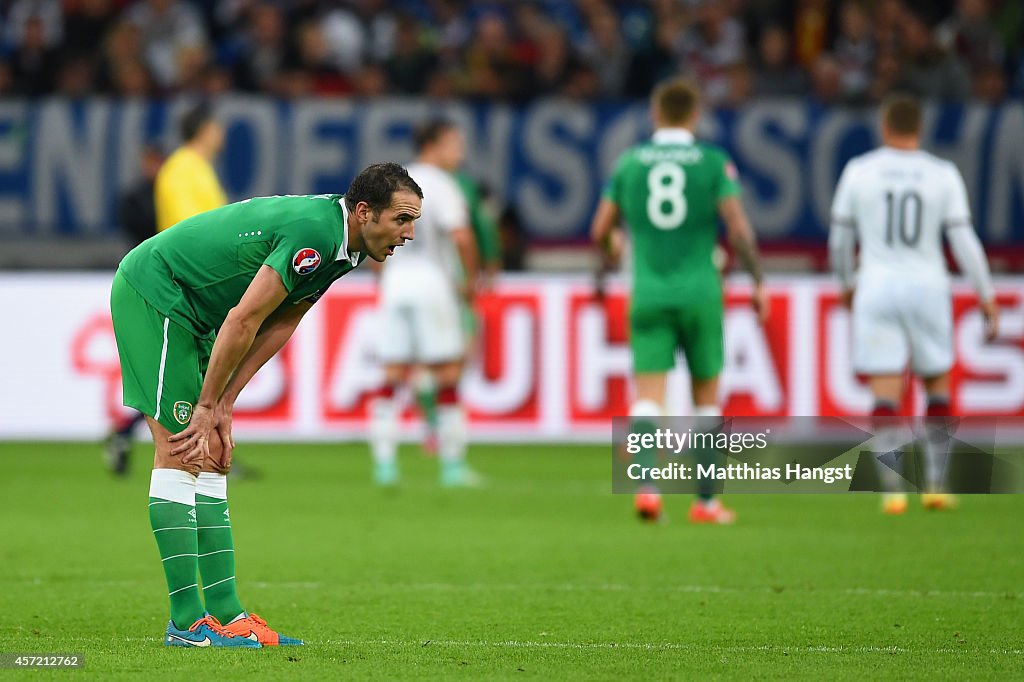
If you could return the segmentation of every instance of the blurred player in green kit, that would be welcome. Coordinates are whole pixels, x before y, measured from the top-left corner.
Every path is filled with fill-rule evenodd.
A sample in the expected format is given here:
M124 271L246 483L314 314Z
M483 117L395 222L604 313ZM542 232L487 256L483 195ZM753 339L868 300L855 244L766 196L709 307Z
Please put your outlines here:
M715 425L722 413L718 401L718 380L724 361L722 278L712 259L718 240L718 218L724 222L731 245L754 280L752 303L762 323L767 317L767 302L755 238L740 200L740 188L735 167L722 149L696 141L694 134L700 115L700 95L695 85L679 78L660 85L653 93L651 103L655 131L651 140L630 148L619 159L592 221L591 235L608 262L618 261L625 238L619 223L627 224L632 240L632 297L629 315L635 391L635 399L630 409L634 429L654 429L663 415L667 372L674 367L676 351L682 349L691 375L694 416ZM689 519L696 523L733 523L736 514L713 497L713 486L701 484L699 497L690 508ZM637 493L636 508L641 517L652 521L660 517L661 501L656 488L643 488ZM697 451L697 458L714 458L718 453ZM655 453L647 452L637 456L652 461Z

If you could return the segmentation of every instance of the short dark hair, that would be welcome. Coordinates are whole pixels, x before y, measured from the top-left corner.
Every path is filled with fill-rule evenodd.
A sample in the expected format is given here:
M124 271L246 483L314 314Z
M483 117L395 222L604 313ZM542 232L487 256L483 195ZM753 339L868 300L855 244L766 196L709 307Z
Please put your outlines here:
M379 215L381 211L391 205L394 193L403 190L413 192L422 200L423 192L404 167L398 164L388 162L370 165L358 174L351 184L345 196L346 207L351 211L355 210L356 205L361 202L367 203L374 215Z
M698 88L691 80L682 77L669 80L657 86L652 94L652 106L657 112L662 122L669 125L679 125L688 123L700 103L700 92Z
M887 98L882 105L882 119L887 129L896 135L918 135L922 127L922 108L918 99L912 95L904 94L896 94Z
M200 132L207 123L214 120L212 108L207 103L202 103L189 110L181 119L180 128L181 139L185 142L191 142Z
M413 134L413 140L417 153L422 152L424 148L438 141L439 138L449 131L458 129L455 123L446 119L432 119L416 127Z

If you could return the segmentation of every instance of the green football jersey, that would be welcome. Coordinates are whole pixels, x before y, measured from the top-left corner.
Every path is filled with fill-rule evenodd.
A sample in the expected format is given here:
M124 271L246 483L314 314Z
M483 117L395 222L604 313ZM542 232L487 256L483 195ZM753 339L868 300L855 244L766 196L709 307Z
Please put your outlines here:
M629 148L619 160L603 195L618 206L631 234L633 266L633 305L668 306L681 297L720 292L720 276L711 259L718 239L718 202L724 198L737 195L740 190L734 167L724 151L712 145L696 142L687 131L675 129L657 131L651 141Z
M118 268L126 279L156 310L200 337L215 334L230 310L237 304L262 265L268 265L278 273L288 293L286 302L314 301L337 279L352 270L364 259L366 254L348 252L347 212L341 195L265 196L246 200L193 216L145 241L126 255Z

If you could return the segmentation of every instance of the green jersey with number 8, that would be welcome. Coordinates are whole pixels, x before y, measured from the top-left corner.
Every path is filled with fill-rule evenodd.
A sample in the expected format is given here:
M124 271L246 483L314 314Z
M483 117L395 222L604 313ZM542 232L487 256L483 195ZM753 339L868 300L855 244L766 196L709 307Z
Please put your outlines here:
M633 147L622 154L603 196L618 206L631 234L633 259L632 307L661 307L673 305L696 295L721 295L720 277L712 259L718 236L717 206L722 199L739 194L740 190L734 166L723 150L712 145L696 142L688 131L681 129L664 129L655 133L651 141Z

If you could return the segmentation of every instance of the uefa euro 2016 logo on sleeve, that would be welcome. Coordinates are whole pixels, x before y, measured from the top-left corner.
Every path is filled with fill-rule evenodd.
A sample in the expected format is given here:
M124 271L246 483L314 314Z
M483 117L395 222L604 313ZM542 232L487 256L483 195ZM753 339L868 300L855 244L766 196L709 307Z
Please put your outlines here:
M307 275L313 272L319 265L321 261L320 255L315 249L309 248L302 248L293 256L293 268L296 273L300 275Z

